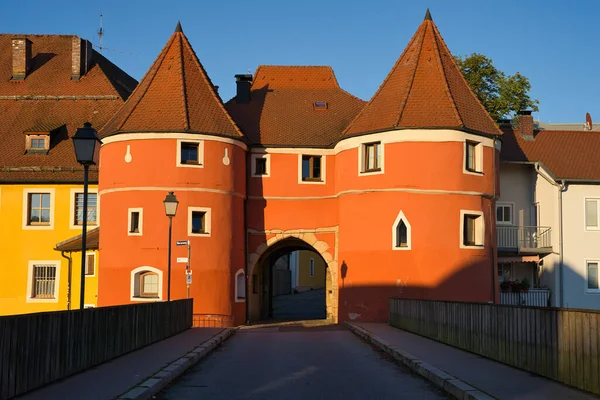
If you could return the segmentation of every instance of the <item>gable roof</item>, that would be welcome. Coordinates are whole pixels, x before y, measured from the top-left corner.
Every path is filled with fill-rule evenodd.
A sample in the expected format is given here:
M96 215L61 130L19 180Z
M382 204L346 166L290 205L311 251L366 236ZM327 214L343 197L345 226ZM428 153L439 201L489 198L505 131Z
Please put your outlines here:
M101 137L123 132L179 132L202 133L241 138L243 135L226 111L211 81L178 23L177 28L140 83L125 104L100 133Z
M82 234L79 235L69 238L56 244L54 250L58 251L75 252L82 252ZM86 250L98 250L99 246L99 232L100 226L95 228L87 231L86 238Z
M257 67L251 87L251 101L247 104L238 104L235 97L226 103L226 108L252 144L270 146L327 147L336 142L343 134L343 130L366 103L340 88L332 68L328 66L262 66ZM326 109L315 109L314 102L326 102Z
M517 130L503 126L504 135L502 139L501 159L505 161L522 162L542 162L559 181L563 179L586 180L600 180L600 165L597 161L600 150L600 132L592 131L534 130L534 139L524 139Z
M502 133L474 94L466 81L427 10L426 16L400 57L374 96L347 128L344 133L355 134L386 130L408 128L446 128L463 130L486 135L501 135Z
M71 138L84 122L90 121L95 129L100 129L121 106L138 82L116 66L96 51L92 51L91 67L79 80L71 80L72 49L73 35L18 35L30 40L32 63L25 80L12 81L12 40L16 35L0 33L0 182L83 182L83 168L76 161ZM26 154L25 132L50 132L50 151L46 154ZM97 168L91 167L89 178L91 182L97 181Z

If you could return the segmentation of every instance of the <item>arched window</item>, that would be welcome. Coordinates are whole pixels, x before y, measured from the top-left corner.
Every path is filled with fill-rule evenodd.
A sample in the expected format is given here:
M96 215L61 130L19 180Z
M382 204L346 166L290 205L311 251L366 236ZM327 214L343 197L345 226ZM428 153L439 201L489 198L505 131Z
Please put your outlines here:
M411 250L411 227L406 217L402 211L400 211L393 225L392 230L392 248L395 250Z
M140 277L140 297L149 298L158 298L158 274L151 272L146 272L139 275Z
M131 278L130 300L133 301L157 301L162 299L162 284L163 272L159 269L148 266L142 266L131 271Z
M245 276L244 271L240 269L236 274L235 277L235 296L236 296L235 300L236 302L240 302L245 301L246 296L245 293Z

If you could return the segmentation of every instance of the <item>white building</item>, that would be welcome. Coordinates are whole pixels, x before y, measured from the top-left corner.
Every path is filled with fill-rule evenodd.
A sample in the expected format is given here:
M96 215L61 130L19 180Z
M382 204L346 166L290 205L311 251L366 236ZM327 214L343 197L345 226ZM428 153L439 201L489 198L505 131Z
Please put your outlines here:
M502 126L504 132L499 181L500 195L497 201L497 232L499 279L529 279L534 289L527 295L518 295L520 304L541 305L547 305L572 308L600 309L600 292L598 274L600 259L600 165L597 161L600 144L600 133L586 130L534 130L533 119L529 112L519 117L517 124ZM508 295L500 295L504 302L514 302L515 294L512 301Z

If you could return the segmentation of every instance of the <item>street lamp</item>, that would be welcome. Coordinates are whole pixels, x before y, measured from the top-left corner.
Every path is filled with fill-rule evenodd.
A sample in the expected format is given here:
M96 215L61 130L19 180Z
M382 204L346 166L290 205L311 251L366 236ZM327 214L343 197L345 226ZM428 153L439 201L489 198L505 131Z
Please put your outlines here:
M88 201L88 174L89 166L97 163L100 146L102 142L98 137L96 130L92 128L91 122L85 122L83 128L78 128L75 134L72 138L77 162L83 165L84 169L83 219L82 224L82 244L81 267L80 302L80 309L84 309L85 277L86 248Z
M178 204L179 203L176 197L172 191L167 194L167 195L164 201L165 213L168 218L169 216L169 227L168 250L168 276L167 301L170 301L171 277L171 253L172 231L172 218L176 215Z

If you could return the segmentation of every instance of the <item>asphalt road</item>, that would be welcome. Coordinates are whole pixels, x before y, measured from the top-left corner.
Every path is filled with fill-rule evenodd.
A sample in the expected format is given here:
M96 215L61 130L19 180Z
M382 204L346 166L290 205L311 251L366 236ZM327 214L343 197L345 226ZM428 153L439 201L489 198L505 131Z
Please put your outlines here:
M417 399L422 400L447 398L420 377L386 359L383 355L342 327L335 327L242 329L205 359L192 368L156 397L162 400L213 399L311 399Z

